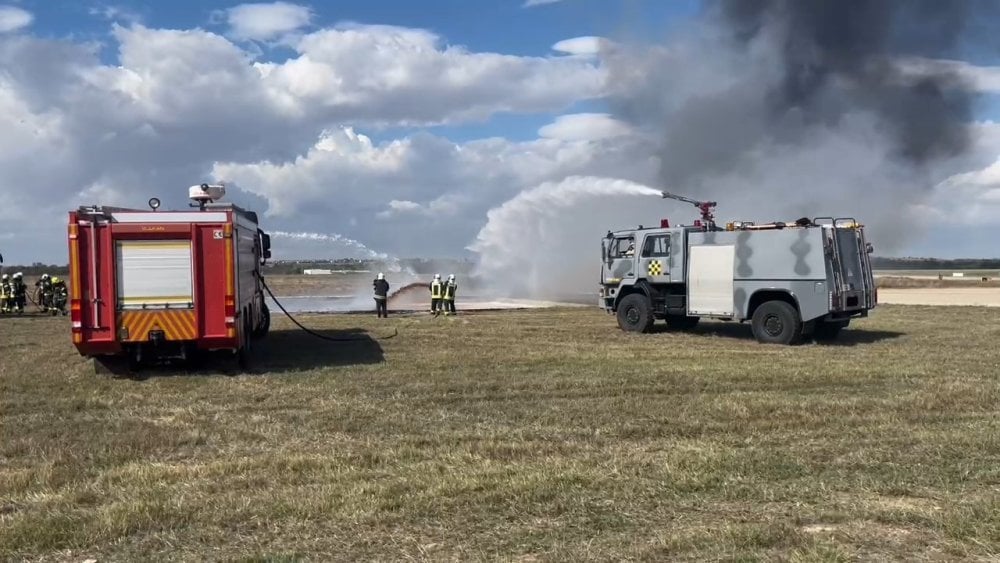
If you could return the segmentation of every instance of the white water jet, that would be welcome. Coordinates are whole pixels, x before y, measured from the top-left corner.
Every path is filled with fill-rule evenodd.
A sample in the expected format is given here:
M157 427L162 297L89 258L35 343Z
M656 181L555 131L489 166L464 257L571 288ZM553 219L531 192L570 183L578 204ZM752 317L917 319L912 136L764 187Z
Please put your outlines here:
M600 267L600 238L610 229L635 227L644 222L648 225L659 224L660 212L650 216L650 209L657 209L648 197L661 197L661 190L626 180L584 176L572 176L558 182L548 182L527 190L488 212L488 220L468 249L479 255L474 274L480 283L497 295L543 299L585 299L592 293L596 304Z
M417 276L409 266L404 266L397 257L370 248L359 241L336 233L329 234L310 232L271 231L271 236L290 240L340 245L349 249L362 258L381 263L380 269L385 272L393 290L415 280ZM331 300L323 306L330 311L348 311L374 309L372 298L372 288L369 281L351 277L350 287L344 288L350 298ZM308 296L300 299L310 299ZM316 296L314 299L323 299Z
M389 272L397 273L404 272L412 274L411 270L402 266L399 259L391 255L373 250L359 241L335 233L329 234L310 232L298 232L274 231L270 233L273 237L304 241L311 241L333 243L347 247L361 254L363 258L381 261Z

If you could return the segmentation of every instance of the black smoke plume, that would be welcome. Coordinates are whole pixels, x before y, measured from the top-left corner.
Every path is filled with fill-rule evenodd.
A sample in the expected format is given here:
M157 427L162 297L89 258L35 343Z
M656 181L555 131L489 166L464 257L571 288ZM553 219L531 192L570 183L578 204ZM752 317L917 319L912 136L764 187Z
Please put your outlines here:
M663 187L705 199L719 199L721 212L805 215L859 213L873 222L884 244L900 243L906 204L916 210L922 197L969 153L973 112L977 97L961 64L940 64L961 59L971 48L982 47L981 22L993 21L1000 3L970 0L706 0L701 16L662 45L616 43L603 54L610 70L613 113L661 138L657 151Z
M907 57L955 57L974 6L971 2L944 0L718 0L709 6L715 17L731 31L731 39L743 48L756 39L769 33L776 42L781 81L768 87L768 108L771 119L779 119L790 110L802 111L805 125L836 123L845 112L862 108L877 114L893 136L899 156L917 162L960 154L969 146L968 122L972 115L973 98L969 86L956 72L942 69L930 70L918 77L907 77L894 61Z

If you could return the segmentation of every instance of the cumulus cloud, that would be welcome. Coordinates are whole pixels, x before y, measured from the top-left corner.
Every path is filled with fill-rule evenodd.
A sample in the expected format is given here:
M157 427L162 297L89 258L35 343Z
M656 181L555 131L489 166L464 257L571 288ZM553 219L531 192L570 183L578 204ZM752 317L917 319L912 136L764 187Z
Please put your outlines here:
M272 3L251 3L238 5L225 11L225 16L229 26L229 34L236 39L264 41L274 40L284 35L298 30L310 25L313 18L313 12L309 7L285 2L274 2Z
M591 56L598 55L607 46L612 43L605 38L593 36L583 36L560 41L553 45L552 49L555 51L572 55L585 56Z
M143 19L142 15L138 12L129 7L120 5L109 5L92 6L88 11L90 15L95 16L108 21L130 24L141 23Z
M33 14L19 7L7 5L0 5L0 33L8 33L22 29L28 26L33 22L34 18Z
M979 66L971 64L965 61L912 57L899 60L898 64L903 76L910 78L930 75L951 74L976 91L984 93L1000 93L1000 66Z
M0 173L0 190L6 197L0 212L3 229L33 243L8 252L8 260L34 260L32 245L48 259L59 260L65 252L62 236L66 210L84 203L142 204L153 194L168 207L185 206L185 187L208 177L215 162L255 166L262 162L290 166L289 173L313 181L307 168L293 173L296 164L315 152L350 154L350 166L339 176L318 175L319 186L291 183L313 199L328 200L335 185L365 191L369 180L391 176L399 191L386 186L377 199L350 196L356 206L336 211L343 225L357 225L357 238L393 200L415 202L433 213L452 213L462 198L440 198L450 189L434 166L417 167L412 160L432 161L457 154L485 155L427 134L375 145L361 136L345 136L340 125L371 131L394 126L418 126L486 119L499 112L552 112L602 93L604 84L600 62L562 57L519 57L443 45L441 37L423 30L383 26L350 25L308 33L292 44L293 54L285 60L262 62L226 37L200 29L166 29L114 24L111 29L117 59L105 64L96 45L17 34L0 38ZM311 211L272 193L232 190L233 199L263 211L270 204L276 218L290 207L308 215ZM471 171L461 181L472 190L481 182ZM409 166L420 174L407 177L393 171ZM518 162L529 168L534 157L525 153ZM314 228L321 231L326 224L319 218ZM419 184L419 198L410 190Z
M558 180L568 175L605 173L647 182L655 175L656 161L650 158L649 143L635 136L610 139L538 139L516 143L502 139L483 139L460 143L424 133L380 143L349 129L326 131L310 150L292 162L218 162L211 175L267 200L267 219L273 222L293 221L303 229L331 230L370 242L375 246L410 255L459 255L481 227L490 208L539 183Z
M257 65L273 101L291 113L302 111L303 106L334 110L343 118L352 117L401 124L437 123L449 120L482 119L497 111L538 111L559 109L576 100L598 97L604 92L604 73L597 62L565 57L522 57L490 53L475 53L461 47L443 45L440 37L426 30L386 26L360 26L354 25L322 30L306 36L296 45L301 57L282 63Z
M941 183L941 187L949 188L954 187L973 186L987 188L996 188L1000 187L1000 158L990 165L980 170L956 174Z
M626 123L616 119L605 113L581 113L560 116L552 123L544 126L538 131L541 137L568 140L594 140L615 137L629 134L633 132L632 128Z

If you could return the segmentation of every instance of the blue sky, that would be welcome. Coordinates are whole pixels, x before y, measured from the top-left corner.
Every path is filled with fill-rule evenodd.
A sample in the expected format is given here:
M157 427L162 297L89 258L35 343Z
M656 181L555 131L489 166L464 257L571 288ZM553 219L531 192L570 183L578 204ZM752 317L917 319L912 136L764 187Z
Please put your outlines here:
M344 0L344 1L302 3L312 7L316 15L315 27L331 26L344 21L423 28L440 34L451 44L464 45L475 51L491 51L517 55L542 55L550 52L550 47L561 39L586 35L616 36L627 29L630 36L654 37L664 34L672 19L697 13L700 4L695 0L629 0L619 3L602 0L573 0L525 7L522 1L479 2L466 0L430 0L418 2L403 0ZM213 22L213 13L232 7L235 3L217 0L156 2L36 0L23 0L13 3L35 13L35 30L39 35L101 38L107 31L107 23L99 14L110 8L122 15L135 14L145 25L181 29L197 27L219 30L225 28L222 22Z

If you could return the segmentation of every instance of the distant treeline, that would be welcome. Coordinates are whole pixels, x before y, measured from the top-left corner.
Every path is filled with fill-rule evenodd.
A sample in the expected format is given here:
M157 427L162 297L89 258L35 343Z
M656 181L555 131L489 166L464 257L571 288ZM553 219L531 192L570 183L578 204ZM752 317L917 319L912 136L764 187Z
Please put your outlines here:
M29 266L21 265L14 265L0 264L0 268L6 273L22 272L25 276L32 277L36 277L46 273L56 276L68 276L68 265L49 265L36 262Z
M872 268L883 270L966 270L1000 269L1000 259L946 259L924 258L892 258L872 257Z

